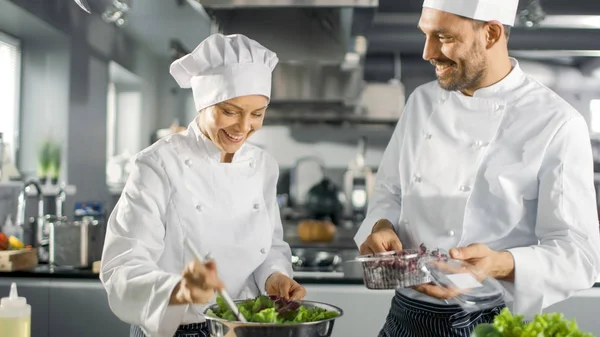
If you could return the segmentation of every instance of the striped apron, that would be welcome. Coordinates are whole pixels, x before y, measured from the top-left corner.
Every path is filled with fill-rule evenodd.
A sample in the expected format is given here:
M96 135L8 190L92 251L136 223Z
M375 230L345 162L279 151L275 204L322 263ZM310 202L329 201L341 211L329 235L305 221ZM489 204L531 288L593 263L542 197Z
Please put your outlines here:
M196 323L194 324L184 325L180 325L177 330L173 337L210 337L207 323ZM130 337L147 337L143 332L139 326L132 325L130 329Z
M504 308L504 305L482 311L470 313L463 311L459 305L442 305L425 302L410 298L398 292L397 291L391 303L391 307L384 326L377 337L469 337L476 326L483 323L491 323L496 315Z

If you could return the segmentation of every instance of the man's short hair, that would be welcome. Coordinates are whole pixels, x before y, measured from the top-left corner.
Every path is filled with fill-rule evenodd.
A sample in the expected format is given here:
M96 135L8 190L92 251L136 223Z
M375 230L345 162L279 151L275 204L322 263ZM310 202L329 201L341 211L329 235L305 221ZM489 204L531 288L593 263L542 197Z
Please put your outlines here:
M482 28L487 22L473 19L469 19L471 20L473 24L473 28L477 30L478 29ZM510 34L511 30L511 26L505 25L503 25L504 29L504 33L507 40L508 41Z

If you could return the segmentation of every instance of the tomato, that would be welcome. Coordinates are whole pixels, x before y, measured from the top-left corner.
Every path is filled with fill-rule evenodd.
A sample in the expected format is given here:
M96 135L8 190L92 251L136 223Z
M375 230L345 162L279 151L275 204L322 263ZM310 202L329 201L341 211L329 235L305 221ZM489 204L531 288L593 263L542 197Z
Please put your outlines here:
M0 250L6 250L9 248L9 244L7 236L3 233L0 232Z

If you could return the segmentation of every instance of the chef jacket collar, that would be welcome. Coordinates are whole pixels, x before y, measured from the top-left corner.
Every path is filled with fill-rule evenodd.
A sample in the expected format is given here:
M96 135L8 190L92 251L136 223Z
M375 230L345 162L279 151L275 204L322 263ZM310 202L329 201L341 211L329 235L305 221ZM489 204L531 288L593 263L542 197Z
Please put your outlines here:
M212 159L218 162L222 161L221 160L221 152L216 146L212 140L210 139L200 130L198 122L198 116L190 123L189 128L196 139L200 147L202 147L205 151L205 157ZM252 159L251 152L244 142L240 148L234 155L232 162L233 163Z
M500 81L490 86L476 90L472 97L479 98L488 98L493 99L499 94L507 93L515 89L521 85L525 77L523 72L519 65L518 61L514 58L510 58L511 65L513 67L509 74Z

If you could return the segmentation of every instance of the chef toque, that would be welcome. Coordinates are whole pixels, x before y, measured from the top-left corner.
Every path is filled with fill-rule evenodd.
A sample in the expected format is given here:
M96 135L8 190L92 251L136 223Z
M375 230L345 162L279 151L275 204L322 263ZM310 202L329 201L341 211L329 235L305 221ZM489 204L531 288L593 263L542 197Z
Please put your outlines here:
M473 19L487 22L488 21L496 20L500 22L504 25L513 26L516 18L519 2L519 0L424 0L423 7L431 8L454 14Z
M263 95L270 99L271 89L271 80L272 72L278 62L277 55L257 42L241 34L229 35L213 34L200 43L191 53L182 57L171 64L170 69L171 74L181 88L192 88L196 111L236 97L248 95Z

